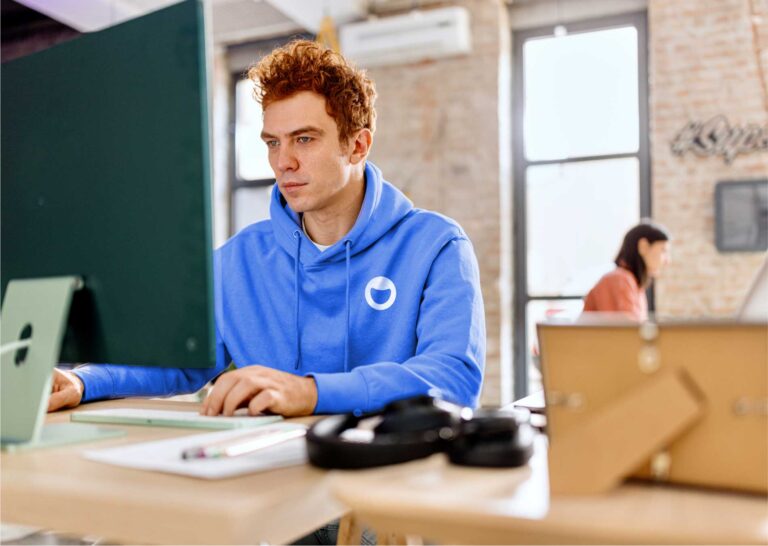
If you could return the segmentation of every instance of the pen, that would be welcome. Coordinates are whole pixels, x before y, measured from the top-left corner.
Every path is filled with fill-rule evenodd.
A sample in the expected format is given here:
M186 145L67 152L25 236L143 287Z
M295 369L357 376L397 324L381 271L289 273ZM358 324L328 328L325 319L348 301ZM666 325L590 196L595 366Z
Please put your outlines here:
M232 457L251 453L293 439L305 436L306 432L306 428L299 428L279 432L267 431L263 431L257 436L242 437L208 445L184 449L181 455L182 459L196 459L209 458Z

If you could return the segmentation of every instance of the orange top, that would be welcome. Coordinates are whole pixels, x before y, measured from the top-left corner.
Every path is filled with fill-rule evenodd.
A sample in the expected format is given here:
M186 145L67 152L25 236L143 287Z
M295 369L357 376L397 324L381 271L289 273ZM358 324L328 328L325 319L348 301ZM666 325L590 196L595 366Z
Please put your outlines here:
M633 274L628 270L622 267L616 267L614 270L604 275L600 280L590 291L584 299L584 311L615 312L623 312L633 319L640 321L646 320L648 315L648 306L645 291L638 284Z

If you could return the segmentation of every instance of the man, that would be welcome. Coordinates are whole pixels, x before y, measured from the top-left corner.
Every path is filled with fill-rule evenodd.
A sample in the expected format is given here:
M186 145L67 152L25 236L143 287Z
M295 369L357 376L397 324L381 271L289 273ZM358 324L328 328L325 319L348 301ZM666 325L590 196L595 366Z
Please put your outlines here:
M196 391L234 362L237 369L220 375L201 410L205 415L231 415L242 406L252 414L267 412L288 416L374 410L394 400L435 391L448 400L470 406L477 405L485 354L485 326L478 268L470 241L457 223L436 213L416 209L367 159L375 132L374 86L364 73L348 65L343 57L311 41L296 41L274 51L249 72L264 110L264 138L277 182L271 201L271 219L248 226L214 253L214 282L217 358L214 369L178 369L113 365L83 366L71 372L56 371L49 411L94 400L135 395L160 396Z

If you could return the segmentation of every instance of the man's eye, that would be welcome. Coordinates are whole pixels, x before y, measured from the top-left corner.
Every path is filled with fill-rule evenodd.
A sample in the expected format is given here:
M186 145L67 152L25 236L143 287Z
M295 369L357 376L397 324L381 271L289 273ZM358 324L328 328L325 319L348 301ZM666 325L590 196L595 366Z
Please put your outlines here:
M303 143L305 144L310 142L313 140L312 137L306 136L301 136L297 138L297 140L299 143Z
M267 140L265 142L268 148L272 148L277 147L278 143L278 141L276 140Z

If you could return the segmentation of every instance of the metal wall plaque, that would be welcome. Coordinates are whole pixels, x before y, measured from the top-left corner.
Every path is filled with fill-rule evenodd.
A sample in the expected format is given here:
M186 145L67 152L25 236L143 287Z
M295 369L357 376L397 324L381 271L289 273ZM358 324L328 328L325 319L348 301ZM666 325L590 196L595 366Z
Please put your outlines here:
M738 155L751 153L768 152L768 125L761 125L754 123L739 125L731 125L725 115L717 115L706 121L692 121L686 124L677 134L670 144L672 153L678 157L690 152L700 157L721 156L726 164L731 164Z

